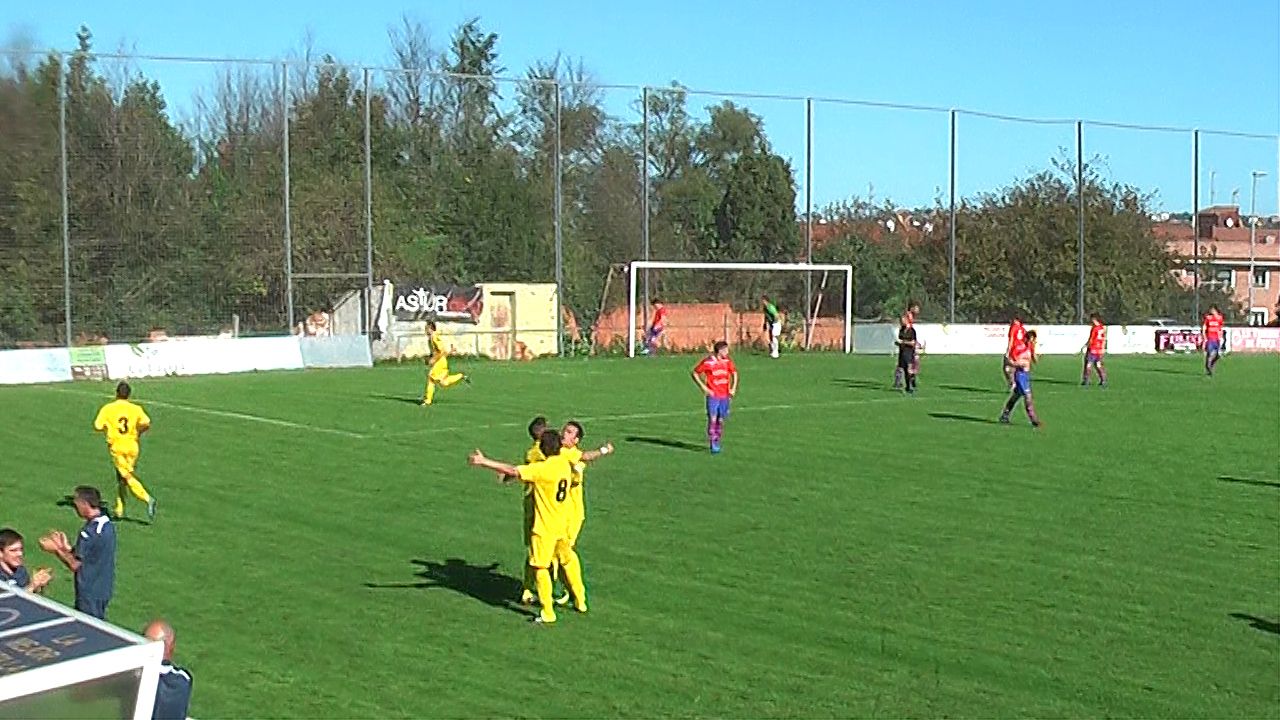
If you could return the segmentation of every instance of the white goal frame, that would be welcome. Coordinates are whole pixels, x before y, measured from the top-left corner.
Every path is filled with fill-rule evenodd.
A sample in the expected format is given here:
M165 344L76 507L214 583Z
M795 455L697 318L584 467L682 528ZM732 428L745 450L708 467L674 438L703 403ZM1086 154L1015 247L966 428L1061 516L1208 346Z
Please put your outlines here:
M853 315L853 265L796 263L696 262L666 261L641 261L632 261L629 266L628 333L628 357L636 357L637 281L640 271L650 270L673 269L735 271L766 271L839 272L845 274L844 353L852 353ZM812 308L805 307L805 318L807 324Z

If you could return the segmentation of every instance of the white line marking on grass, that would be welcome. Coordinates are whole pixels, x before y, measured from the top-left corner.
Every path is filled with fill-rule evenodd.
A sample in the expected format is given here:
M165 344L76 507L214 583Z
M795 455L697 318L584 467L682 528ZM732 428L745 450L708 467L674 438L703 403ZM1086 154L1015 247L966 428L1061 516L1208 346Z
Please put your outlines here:
M867 398L810 403L734 406L733 413L787 410L801 410L862 405L890 402L920 402L899 397ZM518 427L525 427L528 423L527 419L517 422L488 423L459 426L432 427L389 433L380 433L379 437L388 438L412 436L427 434ZM696 415L701 411L697 406L685 410L619 414L581 417L576 419L582 422L587 423L684 417ZM989 399L948 399L949 403L984 403L993 404ZM927 398L931 400L944 398Z
M156 400L139 401L143 404L178 409L206 415L236 419L290 428L331 434L358 439L367 439L369 435L344 430L311 425L257 415ZM103 397L97 393L90 393L51 387L49 390L62 393L95 397Z

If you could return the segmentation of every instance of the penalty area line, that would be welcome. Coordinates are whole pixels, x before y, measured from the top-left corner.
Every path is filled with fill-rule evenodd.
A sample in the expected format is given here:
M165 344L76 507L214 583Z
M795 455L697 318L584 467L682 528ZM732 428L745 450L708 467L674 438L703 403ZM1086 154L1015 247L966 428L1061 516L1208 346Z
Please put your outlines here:
M368 439L368 435L361 433L300 423L245 413L157 400L140 401L140 404L171 408L195 413L260 423L281 427L331 434L356 439ZM62 393L90 397L103 397L97 393L82 392L50 386L49 390Z

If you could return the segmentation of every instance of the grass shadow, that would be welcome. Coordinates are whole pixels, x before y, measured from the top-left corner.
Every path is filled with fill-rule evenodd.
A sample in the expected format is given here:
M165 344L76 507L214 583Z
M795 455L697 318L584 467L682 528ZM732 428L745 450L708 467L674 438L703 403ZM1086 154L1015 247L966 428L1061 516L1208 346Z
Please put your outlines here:
M1038 384L1061 385L1078 385L1080 382L1073 380L1065 380L1056 378L1034 377L1033 382Z
M1222 482L1241 484L1258 487L1267 487L1280 489L1280 482L1265 480L1260 480L1245 478L1241 478L1225 475L1221 475L1216 479Z
M1247 622L1255 629L1272 634L1280 635L1280 622L1274 622L1243 613L1230 613L1230 617Z
M1130 369L1137 370L1141 372L1149 372L1176 375L1198 375L1204 372L1202 367L1192 370L1179 369L1160 367L1155 367L1147 365L1141 365Z
M698 444L677 440L645 436L628 436L623 439L629 443L635 443L651 445L674 449L699 452L703 451L705 448L702 444Z
M134 524L150 526L152 521L146 521L126 516L122 517L118 517L112 514L109 508L104 506L100 509L110 517L113 522ZM74 508L74 499L72 495L65 495L55 502L55 506L65 508Z
M832 384L852 389L864 389L890 393L897 393L900 391L893 388L891 384L887 381L880 381L863 379L843 378L837 378L832 380Z
M971 386L948 384L940 384L938 387L942 389L978 394L1007 395L1009 391L1007 388L998 390L989 388L980 388Z
M499 562L493 562L487 565L472 564L460 558L448 558L443 563L415 558L409 562L419 569L413 574L418 580L407 582L381 583L365 582L364 587L372 589L420 589L443 588L468 596L489 606L526 616L533 615L532 611L520 605L518 601L522 588L521 580L499 572Z
M945 412L929 412L929 416L937 419L996 425L999 421L984 417Z
M422 400L420 396L416 396L409 397L401 395L394 395L375 393L371 393L369 397L376 399L391 401L414 405L420 405Z

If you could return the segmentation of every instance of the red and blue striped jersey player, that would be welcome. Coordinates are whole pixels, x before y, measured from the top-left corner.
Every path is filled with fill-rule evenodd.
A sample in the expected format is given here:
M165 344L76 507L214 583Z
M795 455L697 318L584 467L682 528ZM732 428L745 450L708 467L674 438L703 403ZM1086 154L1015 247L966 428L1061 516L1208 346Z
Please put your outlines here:
M1025 345L1027 341L1027 332L1020 317L1015 314L1008 329L1008 341L1003 362L1003 370L1007 384L1011 384L1017 367L1014 357L1015 349Z
M1106 343L1106 327L1097 313L1091 315L1091 325L1090 332L1086 346L1081 386L1088 386L1090 381L1091 369L1096 370L1101 387L1107 387L1106 371L1103 365L1103 359Z
M1012 348L1010 355L1014 368L1011 392L1000 417L1000 422L1007 425L1010 421L1010 414L1019 399L1023 400L1027 416L1034 427L1040 427L1041 423L1034 409L1031 386L1030 368L1037 358L1036 349L1036 331L1027 331L1025 341Z
M716 454L720 453L724 422L729 416L731 398L736 395L739 376L733 361L729 356L728 342L718 341L714 345L712 354L703 359L693 370L692 375L694 381L705 395L707 416L707 435L711 453Z
M651 301L654 311L650 326L647 330L644 352L645 355L657 353L660 337L664 333L668 311L660 300L656 298Z
M1204 316L1202 324L1202 333L1204 340L1205 366L1206 374L1212 377L1216 365L1221 356L1223 340L1224 317L1217 306L1211 306L1208 313Z

